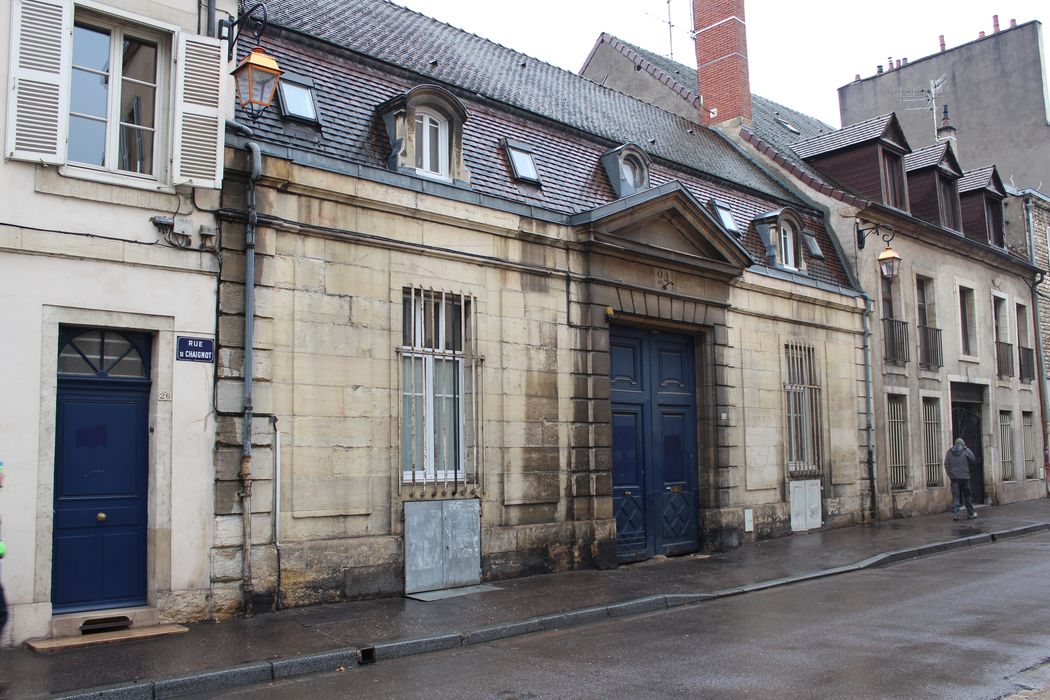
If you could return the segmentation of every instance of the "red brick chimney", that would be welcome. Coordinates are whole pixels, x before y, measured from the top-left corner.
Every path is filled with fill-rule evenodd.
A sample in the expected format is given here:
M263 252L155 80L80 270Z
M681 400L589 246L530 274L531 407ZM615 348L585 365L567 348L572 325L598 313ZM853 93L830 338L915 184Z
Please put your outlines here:
M701 124L714 124L740 117L750 123L752 117L746 39L744 0L693 0L693 15L697 64L698 91L702 99Z

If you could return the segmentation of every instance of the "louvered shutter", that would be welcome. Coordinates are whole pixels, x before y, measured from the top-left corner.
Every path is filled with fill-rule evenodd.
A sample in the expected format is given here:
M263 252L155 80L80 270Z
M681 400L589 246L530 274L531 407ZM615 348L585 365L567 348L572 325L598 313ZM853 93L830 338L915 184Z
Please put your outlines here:
M221 186L223 159L224 109L223 95L226 84L225 61L219 40L204 36L181 33L178 38L176 69L173 162L173 183L206 188L217 188Z
M65 162L68 119L68 86L73 8L70 0L15 0L13 7L13 26L11 48L9 95L5 155L9 158L53 164Z

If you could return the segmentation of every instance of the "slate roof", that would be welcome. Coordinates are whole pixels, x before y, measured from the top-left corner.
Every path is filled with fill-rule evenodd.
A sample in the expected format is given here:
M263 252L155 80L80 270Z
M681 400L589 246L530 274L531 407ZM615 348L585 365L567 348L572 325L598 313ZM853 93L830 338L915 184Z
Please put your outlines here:
M998 193L1004 193L1003 188L997 184L998 177L995 166L988 166L966 172L958 181L958 187L960 194L981 189L988 189Z
M797 142L793 145L794 152L800 157L804 159L846 148L882 137L895 118L892 112L850 125L830 133Z
M925 147L905 155L904 160L905 169L909 172L938 165L943 158L947 149L947 143L944 142Z
M616 143L634 142L653 156L663 158L775 197L798 201L781 183L756 166L722 136L644 102L624 96L577 75L384 0L267 0L268 22L309 35L479 95L535 113Z
M299 0L267 0L270 22L286 28L265 37L265 45L286 71L313 79L321 124L320 129L282 120L278 109L267 110L253 126L257 139L271 153L323 168L346 169L341 162L388 172L389 140L375 107L423 83L438 83L454 91L469 114L463 126L464 161L471 174L467 195L489 196L567 216L591 210L617 200L599 159L611 146L633 141L655 157L649 171L653 188L678 180L703 205L716 198L729 206L745 233L739 241L762 266L766 248L751 221L761 213L790 204L799 209L807 228L815 232L827 258L807 261L806 279L846 288L852 283L840 257L827 253L834 249L820 213L811 209L720 135L697 124L567 72L381 0L323 0L309 4ZM515 182L501 142L505 137L531 145L543 186ZM348 51L311 36L315 31L344 41ZM373 50L383 61L363 60L360 54ZM655 133L655 145L638 137ZM510 108L495 96L507 94ZM469 91L451 80L466 81ZM429 56L436 56L437 66L430 66ZM564 87L569 97L554 94ZM610 124L599 124L603 114Z

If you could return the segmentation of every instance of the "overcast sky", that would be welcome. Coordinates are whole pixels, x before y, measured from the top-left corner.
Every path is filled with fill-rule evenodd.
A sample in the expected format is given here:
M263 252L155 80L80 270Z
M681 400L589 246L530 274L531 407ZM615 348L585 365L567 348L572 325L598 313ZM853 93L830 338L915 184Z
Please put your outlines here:
M971 0L747 0L746 11L751 91L839 127L837 88L851 81L857 73L866 78L890 57L914 60L939 51L938 36L943 34L948 48L976 39L980 31L992 32L992 14L998 14L1002 28L1008 27L1011 17L1021 23L1037 19L1045 24L1050 20L1050 0L1001 0L989 3ZM691 0L520 0L513 2L486 0L393 0L402 5L573 72L577 73L602 30L658 54L666 55L695 68L695 55L689 33L691 26ZM673 27L669 35L667 22L669 10Z

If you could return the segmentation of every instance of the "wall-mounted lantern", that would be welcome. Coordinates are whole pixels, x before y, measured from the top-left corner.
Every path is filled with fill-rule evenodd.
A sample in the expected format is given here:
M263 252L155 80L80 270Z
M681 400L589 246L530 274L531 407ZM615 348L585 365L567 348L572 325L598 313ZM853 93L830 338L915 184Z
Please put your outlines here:
M238 102L241 108L247 112L251 120L255 121L272 103L282 71L276 60L257 45L238 65L232 72L235 79ZM228 42L228 59L232 59L235 43L245 27L249 27L258 45L267 25L267 13L265 5L258 3L236 20L223 22Z
M879 266L880 274L884 279L891 280L895 279L899 271L901 256L889 245L895 236L895 231L891 225L885 224L865 222L863 225L858 221L855 225L857 249L863 249L865 245L865 239L872 234L879 236L886 243L886 247L880 254L877 259Z

